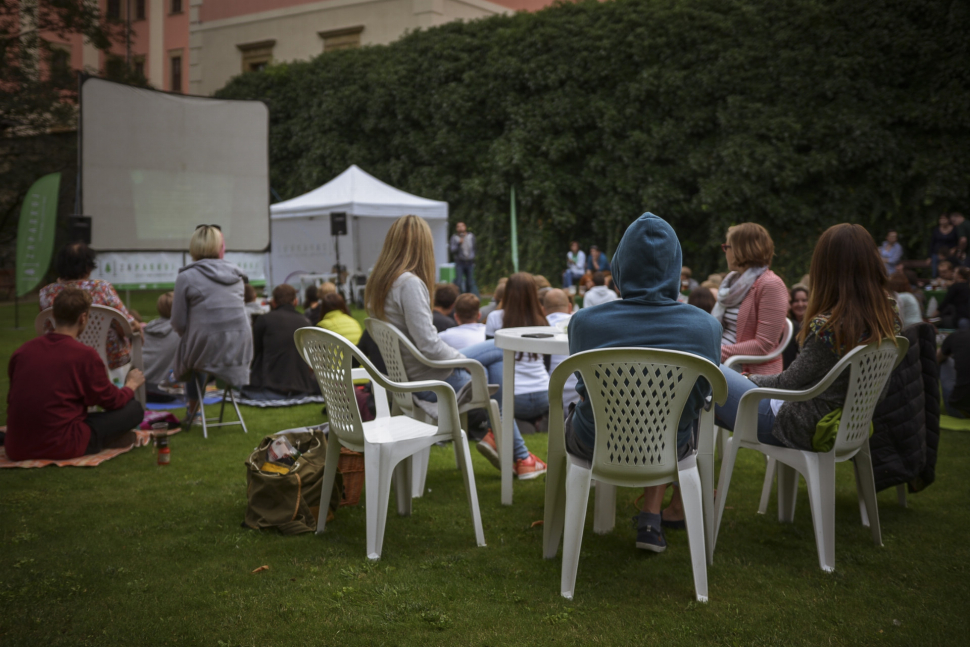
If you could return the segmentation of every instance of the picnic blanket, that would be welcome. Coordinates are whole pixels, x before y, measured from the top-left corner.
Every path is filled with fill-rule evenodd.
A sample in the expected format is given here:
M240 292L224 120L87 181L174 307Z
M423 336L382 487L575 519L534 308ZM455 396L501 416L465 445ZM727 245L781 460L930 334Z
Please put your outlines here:
M321 404L326 402L322 395L306 395L294 397L289 397L281 396L277 398L255 398L245 397L240 391L234 391L234 396L237 403L241 405L264 408L287 407L306 404Z
M145 446L151 442L152 431L135 430L136 439L134 444L126 447L106 449L96 454L86 455L72 459L58 460L34 459L15 461L8 459L4 447L0 447L0 468L29 468L44 467L52 464L58 466L95 467L104 462L138 447ZM168 434L172 435L179 432L180 428L169 430Z
M179 397L171 402L160 403L148 402L145 408L151 411L158 411L179 409L187 407L187 401ZM221 390L217 394L211 395L207 395L204 399L204 404L207 406L222 402L222 394Z

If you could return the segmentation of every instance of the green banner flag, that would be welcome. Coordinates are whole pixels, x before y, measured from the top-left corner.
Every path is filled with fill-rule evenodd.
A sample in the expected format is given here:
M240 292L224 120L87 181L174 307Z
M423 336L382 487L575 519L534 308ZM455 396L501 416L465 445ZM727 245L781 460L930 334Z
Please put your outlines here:
M50 265L55 238L59 189L61 173L54 173L42 177L32 185L24 200L19 221L18 232L16 266L16 296L23 296L35 288L42 280Z
M517 242L517 224L516 209L515 192L514 185L511 189L511 245L513 269L515 273L519 273L518 247Z

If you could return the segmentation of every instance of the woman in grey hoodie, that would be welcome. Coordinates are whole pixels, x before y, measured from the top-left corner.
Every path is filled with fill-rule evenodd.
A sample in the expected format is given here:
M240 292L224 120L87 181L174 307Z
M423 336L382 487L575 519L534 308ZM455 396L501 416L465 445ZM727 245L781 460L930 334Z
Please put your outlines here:
M212 374L237 387L248 385L253 352L252 333L244 302L244 282L249 280L236 265L224 259L225 245L220 227L213 225L200 225L190 240L190 253L194 262L180 269L175 285L171 322L173 328L181 337L175 360L174 372L177 378L185 380L188 403L186 419L190 425L198 406L199 393L196 384L196 377L204 385L208 375Z

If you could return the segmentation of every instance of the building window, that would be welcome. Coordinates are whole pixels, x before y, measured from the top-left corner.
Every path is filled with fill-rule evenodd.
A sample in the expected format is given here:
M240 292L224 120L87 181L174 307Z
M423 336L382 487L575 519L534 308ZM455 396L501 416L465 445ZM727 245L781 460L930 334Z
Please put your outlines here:
M343 49L360 48L361 36L363 25L341 29L318 32L323 42L323 52L329 52Z
M135 0L135 20L146 20L146 0Z
M133 60L133 72L136 78L142 81L146 79L145 74L145 56L136 56Z
M170 56L170 90L174 92L182 92L182 56L180 52L179 54Z
M70 61L71 57L71 51L69 45L50 43L49 60L49 64L50 78L56 82L61 83L69 82L72 73Z
M251 72L264 70L272 61L273 46L276 44L274 39L257 42L237 45L242 54L242 72Z
M126 64L124 59L119 56L112 55L108 55L105 61L105 77L112 80L123 80L126 75Z
M108 0L106 8L106 17L109 19L120 20L122 16L121 15L121 0Z
M171 0L170 9L170 13L175 14L182 13L182 0Z

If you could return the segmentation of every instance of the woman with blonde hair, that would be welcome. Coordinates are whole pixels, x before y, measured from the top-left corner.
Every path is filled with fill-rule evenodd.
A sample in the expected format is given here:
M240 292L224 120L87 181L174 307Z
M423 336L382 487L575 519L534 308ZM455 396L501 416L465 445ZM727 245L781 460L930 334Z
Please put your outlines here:
M434 360L450 360L465 357L479 361L485 367L491 384L502 385L502 351L489 341L456 351L441 340L433 324L432 303L435 281L434 248L430 228L422 218L409 214L395 221L386 235L383 247L365 288L365 301L369 315L398 327L426 358ZM410 380L444 380L457 391L472 379L465 369L438 369L425 366L408 354L403 353L404 368ZM514 429L514 471L519 478L534 478L545 471L545 464L529 453L516 425ZM435 402L436 396L431 392L421 392L416 397ZM497 454L493 456L479 448L495 466L499 467ZM494 398L501 402L500 391Z
M175 361L174 372L177 378L185 381L188 404L183 428L190 427L198 408L199 393L197 382L204 386L210 375L216 376L236 387L248 385L253 352L253 336L244 301L244 284L249 280L236 265L224 259L226 245L219 225L198 225L190 241L190 252L193 262L180 269L175 285L171 316L171 325L181 337Z
M755 223L744 223L729 228L726 241L722 246L730 272L722 281L718 290L718 301L711 314L722 324L722 362L735 355L765 356L778 346L784 331L788 302L788 292L783 280L769 269L774 251L773 241L765 228ZM783 370L783 360L780 356L771 361L760 364L744 365L743 371L759 374L777 374Z
M762 387L796 390L806 389L822 380L845 354L857 346L894 338L900 330L900 322L894 304L889 295L885 267L874 240L862 225L840 224L827 229L818 240L811 263L812 288L798 340L802 350L789 368L777 375L753 375L748 378L728 369L721 369L728 381L728 398L726 404L715 408L717 425L733 430L740 397L751 388ZM763 443L814 452L812 442L817 423L844 403L851 373L845 370L823 394L811 400L796 402L760 400L757 439Z

